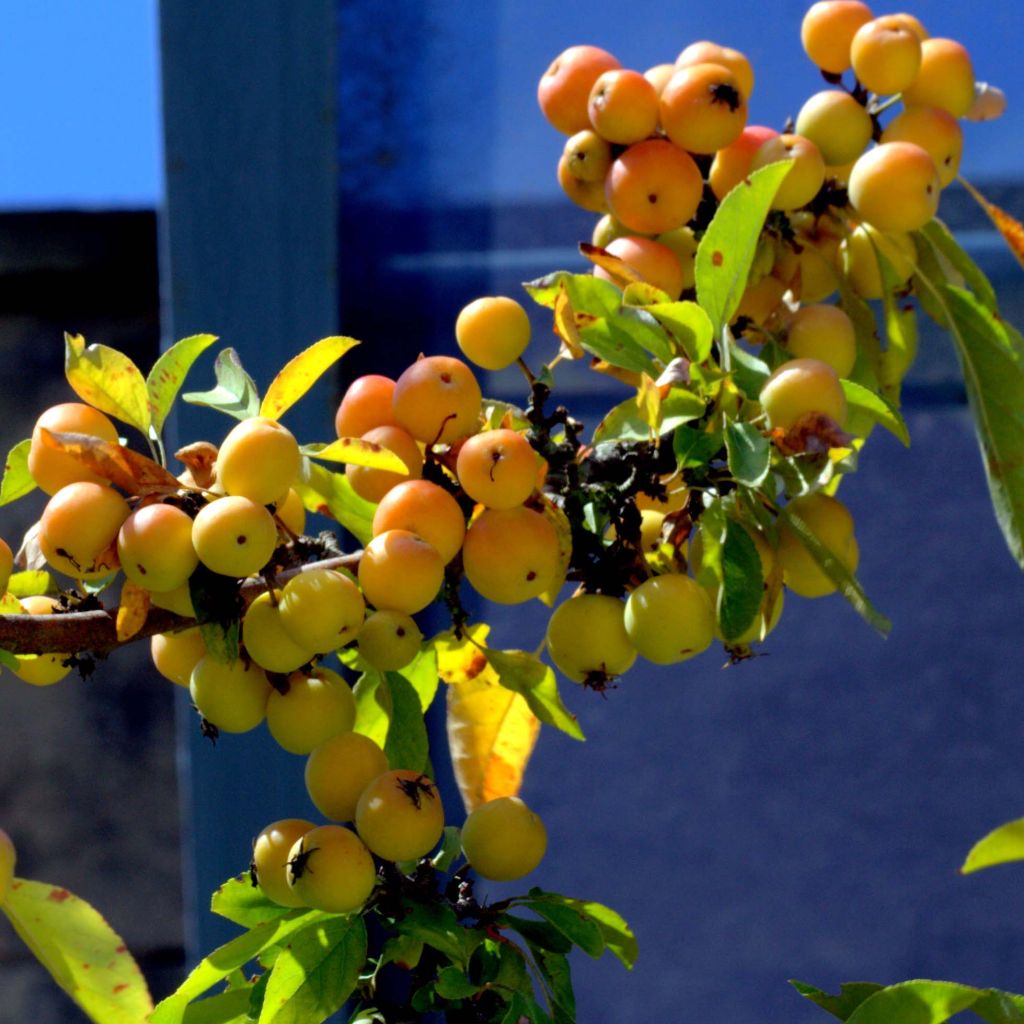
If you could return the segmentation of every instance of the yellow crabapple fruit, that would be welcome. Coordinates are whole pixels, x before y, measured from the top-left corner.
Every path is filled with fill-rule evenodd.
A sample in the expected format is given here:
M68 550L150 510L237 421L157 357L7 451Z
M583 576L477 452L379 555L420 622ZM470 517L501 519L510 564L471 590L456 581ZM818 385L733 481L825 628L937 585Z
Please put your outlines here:
M282 819L266 826L257 836L253 843L252 864L259 887L267 898L281 906L300 907L304 905L298 895L288 884L287 867L291 849L299 839L315 827L313 823L302 819Z
M963 147L963 132L956 118L947 111L937 107L918 106L906 109L894 118L883 132L880 140L883 144L898 141L914 143L926 150L933 159L939 178L940 187L944 188L952 182L958 174Z
M671 299L678 299L684 287L684 272L678 256L670 247L659 241L637 236L625 236L612 240L606 247L606 251L620 259L645 281L669 295ZM595 276L607 280L612 280L612 275L602 267L595 266L593 272ZM676 231L684 231L689 229L683 228Z
M473 520L467 532L463 547L463 562L466 576L473 588L485 598L499 604L517 604L538 596L555 584L560 562L559 543L555 529L544 515L522 505L514 509L487 509Z
M567 139L563 149L567 173L579 181L603 183L612 161L611 144L591 129L584 129Z
M665 492L663 497L656 497L643 492L638 492L634 498L637 508L642 511L648 509L660 512L664 515L681 510L688 504L690 497L690 491L685 484L680 475L675 474L670 477L662 478L660 482L665 486Z
M674 73L676 69L675 64L663 63L648 68L644 73L644 77L654 86L656 94L660 97L660 95L668 81Z
M196 618L196 613L187 581L170 591L150 591L150 605L172 611L185 618Z
M228 495L240 495L262 505L273 503L286 494L298 475L301 465L301 455L297 441L291 432L276 420L260 415L239 422L228 434L219 449L216 464L217 479Z
M244 733L258 726L265 717L266 706L272 687L264 671L259 665L238 659L232 662L221 661L208 654L197 662L192 672L189 685L192 700L202 717L222 731L232 733Z
M666 85L659 100L660 122L670 141L682 149L692 153L711 154L729 145L739 137L747 121L748 111L746 99L736 76L731 70L715 63L699 63L680 67Z
M0 907L4 904L13 884L14 874L16 863L16 852L13 842L4 830L0 828Z
M603 72L620 67L620 62L610 53L595 46L579 45L570 47L556 58L541 77L538 87L538 102L545 117L556 129L568 135L590 127L588 108L589 96L595 82Z
M788 173L779 186L772 203L772 208L785 211L797 209L807 204L816 196L825 180L825 164L818 147L808 139L796 134L785 134L766 139L755 152L751 165L752 171L772 163L788 159L794 160Z
M529 317L522 305L513 299L503 296L489 296L476 299L461 309L456 320L455 333L458 346L467 359L484 369L495 371L508 367L520 357L529 343L531 332Z
M929 153L920 146L910 142L895 141L879 145L859 157L851 172L848 190L850 202L859 218L881 231L913 231L924 227L936 213L941 189L936 166Z
M265 591L256 597L245 611L242 619L241 640L250 658L259 666L269 672L290 673L309 662L316 652L296 642L287 631L281 617L279 607L281 591Z
M408 530L392 529L377 535L366 545L359 563L358 580L366 601L378 609L386 608L407 613L411 615L427 607L439 593L444 577L444 561L436 549L424 539Z
M192 524L192 543L201 563L215 573L236 578L243 578L257 573L267 564L277 545L277 527L271 514L264 506L241 495L217 498L200 509Z
M49 447L42 439L41 428L56 433L77 433L91 436L116 445L119 440L117 428L106 415L89 405L74 402L55 405L44 411L34 425L28 459L28 469L34 481L43 491L51 496L69 483L87 481L107 485L106 481L68 453Z
M801 42L808 57L822 70L834 74L840 74L851 66L851 48L853 37L861 26L874 18L870 8L859 0L818 0L805 13L801 26Z
M381 747L369 737L351 731L337 734L327 739L310 752L305 767L305 784L311 801L326 818L338 822L354 820L358 800L364 789L376 778L388 770L388 760Z
M591 237L591 243L600 248L606 248L609 243L617 238L632 234L630 230L623 225L610 214L604 214L595 224Z
M404 371L397 380L393 401L393 409L397 422L415 438L426 444L450 444L476 431L481 413L482 399L480 387L471 369L459 359L445 356L429 356L417 360Z
M403 529L419 535L437 550L445 564L451 561L461 548L466 529L465 516L456 499L440 485L424 480L409 480L395 486L381 500L374 514L372 532L377 535L392 529Z
M610 211L620 222L637 234L657 234L683 226L694 216L703 193L703 181L693 157L666 139L649 139L630 146L614 160L605 182L605 191Z
M422 474L423 454L412 435L400 426L383 425L373 428L362 435L362 440L398 455L406 467L407 473L351 464L346 467L346 476L354 491L366 500L375 503L380 501L388 491L403 481L420 478Z
M587 180L576 177L570 169L570 158L564 154L558 160L556 172L558 183L571 201L581 208L591 212L603 214L609 210L604 180Z
M689 226L684 226L668 232L664 232L657 235L653 241L665 246L675 254L679 266L681 277L681 285L680 293L695 286L695 264L696 252L699 244L694 232ZM668 289L662 288L661 290L673 295Z
M14 566L14 558L12 550L5 540L0 539L0 595L7 591Z
M839 261L845 275L854 291L861 297L869 300L882 298L883 292L883 282L878 259L879 253L887 261L895 276L898 288L904 286L913 275L916 263L916 250L912 237L906 232L882 232L866 223L858 226L842 242L839 249Z
M19 678L33 686L46 686L54 684L68 675L71 670L70 666L64 664L71 656L66 653L47 653L36 655L16 655L18 666L14 671ZM59 605L59 601L55 598L44 595L36 595L20 599L24 612L32 615L43 614L53 614Z
M780 134L774 129L759 125L747 125L740 134L732 143L716 152L709 172L708 181L716 197L721 200L738 184L746 178L751 170L754 155L763 142Z
M519 797L505 795L478 805L468 816L461 831L462 849L471 866L481 877L496 881L511 881L524 877L537 867L545 854L547 843L546 829L540 817L530 809Z
M388 671L401 669L414 659L420 650L423 635L415 621L406 613L384 608L368 615L356 639L359 654L371 666L381 671Z
M676 59L675 64L676 69L704 63L713 63L728 68L735 77L738 88L745 99L749 100L753 90L754 80L753 68L746 56L736 49L708 41L702 40L690 44L682 50Z
M348 386L335 413L335 429L338 437L362 437L367 431L380 426L396 426L392 412L392 400L395 382L392 378L378 374L369 374L355 378Z
M638 71L620 68L604 71L594 83L588 101L588 113L591 124L597 134L611 143L626 145L641 141L654 133L658 123L658 94L654 86Z
M444 812L439 791L435 783L422 773L407 769L396 769L384 773L372 781L363 791L357 803L355 819L356 829L361 839L372 852L383 859L393 861L411 861L427 855L437 844L444 829Z
M327 568L309 568L290 578L283 588L278 606L280 622L291 640L302 648L321 655L343 647L355 638L365 618L365 602L357 585L343 573Z
M108 575L118 569L117 542L118 531L131 513L131 508L122 496L110 487L87 481L79 481L65 486L50 498L41 516L38 538L43 555L52 567L74 579L93 580Z
M534 490L540 458L524 435L506 427L482 432L467 439L460 448L456 464L456 472L461 486L473 500L490 508L508 509L522 505Z
M914 82L902 91L902 99L905 109L922 106L942 108L957 118L967 115L973 105L975 92L975 78L970 55L963 45L951 39L932 37L921 43L921 65Z
M920 68L922 56L922 41L912 27L897 16L881 16L861 26L855 34L851 43L851 62L856 77L865 88L882 97L900 93L914 82Z
M556 667L570 680L603 689L608 681L626 672L634 663L637 653L626 632L624 621L624 603L617 598L605 595L582 593L569 598L557 607L550 616L546 632L547 650Z
M636 651L647 660L657 664L672 664L686 660L704 651L712 643L715 627L715 613L707 592L691 577L676 572L648 578L630 593L626 601L624 622L627 634Z
M308 673L297 671L290 674L287 680L287 691L272 690L267 701L266 718L269 731L280 746L288 752L305 755L334 735L350 731L355 721L356 708L351 689L339 674L320 665Z
M892 19L898 23L905 26L915 33L922 43L929 38L929 33L919 19L914 15L904 12L890 14L885 17Z
M793 499L786 507L799 518L817 538L851 573L856 571L859 560L859 551L855 536L852 516L846 506L833 497L820 493L813 493ZM783 516L779 522L777 554L786 586L799 595L810 598L825 596L837 588Z
M199 626L177 632L162 633L153 635L150 642L153 665L163 677L181 687L188 688L193 670L200 659L208 653Z
M838 305L812 304L800 308L790 318L786 326L785 347L796 358L808 357L830 364L840 378L848 377L856 359L857 352L855 328L849 316Z
M358 836L343 826L329 824L316 827L299 838L289 851L286 874L289 885L301 905L330 913L350 913L360 909L372 893L376 880L376 866L370 853Z
M834 368L818 359L800 358L790 360L778 366L762 387L759 400L766 414L770 427L787 431L808 413L819 413L830 418L840 426L845 422L847 406L840 380Z
M783 309L783 299L787 286L780 280L770 275L766 275L754 284L746 287L734 314L734 321L740 318L745 318L760 326L764 326L778 313Z
M170 504L159 503L137 507L121 526L117 541L118 554L121 566L127 578L147 590L161 592L173 590L188 580L199 561L192 540L193 521L190 516L179 508Z
M797 116L795 128L797 134L809 139L817 146L826 165L843 165L856 159L865 149L871 141L873 128L871 118L865 107L847 92L836 89L827 89L814 94L802 106Z
M799 288L795 289L803 303L818 303L835 292L839 283L837 268L837 261L841 239L828 231L816 227L810 232L798 234L798 241L802 248L796 259L799 270Z
M274 515L290 533L296 536L302 536L305 530L306 520L306 511L299 493L293 487L289 489L283 500L279 500L274 509Z

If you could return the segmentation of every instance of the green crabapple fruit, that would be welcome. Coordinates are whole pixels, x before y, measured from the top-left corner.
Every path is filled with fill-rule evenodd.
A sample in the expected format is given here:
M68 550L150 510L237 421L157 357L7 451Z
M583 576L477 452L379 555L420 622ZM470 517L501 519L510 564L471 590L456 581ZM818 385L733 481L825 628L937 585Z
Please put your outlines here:
M301 455L295 436L280 423L268 417L255 416L238 423L227 435L218 452L216 464L217 479L228 495L240 495L262 505L273 503L284 496L295 480L301 467Z
M850 202L859 217L881 231L913 231L921 228L930 221L937 211L941 187L935 163L927 151L920 146L910 142L894 141L881 144L859 157L851 171L848 188Z
M246 609L242 619L241 636L242 642L250 658L263 669L277 673L290 673L309 662L316 652L296 642L288 632L282 620L279 606L282 592L274 590L259 594Z
M606 194L604 180L587 180L575 177L570 169L570 158L564 154L559 159L556 172L558 181L563 190L573 203L582 208L591 212L604 214L609 210Z
M244 733L258 726L265 717L266 706L272 687L262 668L253 662L248 664L240 659L230 662L221 661L208 654L199 660L192 672L189 687L193 702L202 717L222 731L232 733Z
M329 824L315 827L297 840L289 852L286 872L289 886L301 905L331 913L350 913L360 909L369 897L376 882L376 866L364 843L350 830L342 826Z
M288 861L291 849L300 838L315 827L313 823L302 819L283 819L267 825L257 836L253 844L252 865L258 886L269 899L282 906L296 908L304 905L297 893L288 883Z
M4 904L13 884L14 874L16 863L16 852L13 842L4 830L0 828L0 907Z
M835 89L821 91L809 97L798 113L795 126L796 133L810 140L817 146L826 165L835 166L846 164L854 160L866 149L872 138L873 124L866 108L847 92Z
M550 616L546 633L546 642L549 655L558 669L572 681L603 688L609 680L625 673L635 661L637 652L626 632L623 602L612 596L582 593L570 598L558 606Z
M159 503L137 507L121 526L117 541L118 554L122 570L128 579L147 590L161 592L174 590L188 580L199 561L192 539L193 522L190 516L179 508L169 504Z
M389 671L401 669L415 658L419 651L424 636L413 618L406 613L383 608L368 615L356 638L356 643L360 656L373 667L381 671Z
M470 498L490 508L510 509L522 505L534 491L539 465L539 457L524 435L506 427L479 433L467 439L460 448L456 464L456 471L460 484Z
M319 811L329 820L341 822L354 820L358 800L364 789L377 777L389 770L387 758L380 746L367 736L354 732L343 732L329 738L312 750L305 765L305 784L310 798Z
M43 555L52 567L74 579L93 580L108 575L119 567L117 552L117 537L122 525L131 513L131 508L122 496L110 487L88 481L80 481L66 485L50 498L41 516L38 538Z
M567 139L563 151L567 172L576 179L585 182L603 183L611 164L612 156L610 143L591 129L584 129ZM466 353L468 358L475 362L470 355Z
M810 304L802 307L793 314L786 326L785 347L796 358L813 358L829 364L840 378L848 377L855 363L857 353L855 327L849 316L839 306L820 304Z
M455 333L458 346L467 359L484 369L496 371L506 368L516 361L526 349L531 335L530 321L524 307L513 299L502 296L479 297L461 309L456 320Z
M372 781L361 794L357 803L355 819L356 829L361 839L372 852L383 859L394 861L411 861L427 855L437 844L444 829L444 814L439 791L434 782L421 773L407 769L396 769L382 774Z
M482 408L482 397L480 387L471 369L459 359L445 356L427 356L414 362L398 377L393 398L393 410L396 421L417 440L427 444L449 444L476 431Z
M366 601L378 609L385 608L412 614L425 609L438 594L444 579L444 562L435 548L422 538L408 530L391 529L372 538L365 548L359 562L358 579Z
M266 718L269 731L280 746L291 753L306 755L330 737L350 731L355 721L356 710L355 699L348 684L339 674L320 665L308 673L297 671L288 676L286 693L275 689L270 693L266 707Z
M213 572L236 578L248 577L258 572L267 564L277 545L277 527L272 516L264 506L243 496L225 496L214 500L199 510L193 522L192 531L192 543L200 561Z
M793 499L786 507L799 518L817 538L851 573L856 571L859 560L859 550L855 536L852 516L846 506L833 497L818 492ZM812 598L829 595L837 589L831 578L819 567L816 560L784 516L779 522L777 554L786 586L801 596Z
M641 656L655 664L672 664L684 661L702 652L711 644L715 629L715 613L706 590L688 575L669 573L648 578L628 595L625 610L625 628L631 642Z
M365 617L365 602L357 585L343 573L327 568L311 568L299 573L288 581L282 591L278 607L281 624L294 643L315 653L324 654L344 646L356 637Z
M547 833L542 821L519 797L507 796L491 800L476 807L466 819L461 835L463 852L471 865L480 876L495 881L513 881L533 872L543 858L547 844Z
M28 470L39 488L51 496L69 483L87 481L106 485L107 481L97 475L68 453L49 447L42 439L41 430L45 429L55 433L77 433L95 437L112 444L117 444L119 440L117 429L111 420L99 410L82 403L62 403L44 410L34 425L28 459Z
M620 63L612 54L595 46L579 45L570 47L556 57L541 78L538 87L538 102L545 117L558 130L569 135L590 127L588 108L589 97L594 84L603 72L620 67Z
M821 360L810 358L796 358L783 363L774 371L762 387L759 398L771 428L789 431L804 415L818 413L830 418L841 427L845 423L847 408L846 401L840 380L834 368Z
M456 499L440 485L424 480L409 480L398 484L381 499L374 514L372 531L375 536L392 529L403 529L419 535L436 549L445 564L449 563L461 548L466 530L465 516Z

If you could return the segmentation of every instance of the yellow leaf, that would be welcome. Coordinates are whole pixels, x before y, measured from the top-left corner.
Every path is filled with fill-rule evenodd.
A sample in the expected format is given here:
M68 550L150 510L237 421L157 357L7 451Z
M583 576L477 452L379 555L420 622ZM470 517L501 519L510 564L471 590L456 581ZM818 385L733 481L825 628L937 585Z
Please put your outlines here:
M482 803L501 797L517 795L540 728L540 723L529 707L524 697L501 686L485 658L485 668L472 679L457 681L449 685L447 692L447 733L454 773L467 813Z
M272 381L260 407L260 415L274 419L278 418L307 392L320 376L342 356L359 343L356 339L342 336L332 336L320 340L290 360Z
M580 341L580 336L575 314L569 298L566 284L564 278L560 283L559 292L555 299L553 310L554 314L554 331L561 341L560 353L564 358L577 359L584 355L584 350Z
M1020 264L1024 267L1024 225L1004 210L989 201L983 196L968 182L964 178L959 178L961 183L984 210L1006 242L1008 246Z
M344 437L322 447L312 445L303 447L303 453L312 458L328 461L364 466L408 475L409 469L405 462L396 454L381 444L360 438Z
M116 619L116 628L118 641L127 641L137 634L144 624L150 608L150 592L131 581L126 579L122 586L120 601Z
M997 828L979 840L969 852L965 861L960 869L961 873L966 874L997 865L1017 861L1024 860L1024 819L1016 819Z
M437 669L439 678L449 684L472 681L487 667L487 660L481 648L485 642L491 628L485 622L464 627L465 636L458 640L451 631L440 633L431 641L437 655Z
M647 373L642 373L637 395L637 406L642 419L651 429L653 437L657 437L661 419L661 396L660 389L652 378Z
M105 413L134 427L148 436L151 420L148 389L142 373L129 357L107 346L94 344L87 347L83 336L65 334L65 371L68 382L82 400Z

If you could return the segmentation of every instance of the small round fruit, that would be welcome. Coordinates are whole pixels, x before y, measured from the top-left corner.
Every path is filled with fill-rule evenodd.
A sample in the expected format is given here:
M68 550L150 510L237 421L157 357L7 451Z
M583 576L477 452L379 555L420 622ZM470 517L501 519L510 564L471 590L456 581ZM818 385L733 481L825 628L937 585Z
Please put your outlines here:
M632 231L639 234L656 234L681 227L694 216L703 193L703 181L693 158L686 152L667 140L651 139L629 146L613 163L605 183L605 192L611 213Z
M728 68L736 78L737 84L744 98L749 100L753 90L754 80L753 68L745 55L736 49L708 41L698 41L688 45L676 58L675 67L680 68L703 63L713 63Z
M773 372L761 389L759 400L773 429L789 430L806 414L819 413L828 417L841 426L845 422L847 406L840 380L834 368L818 359L798 358L783 363Z
M301 455L295 436L278 421L262 416L255 416L240 422L228 434L218 452L216 464L217 479L228 495L240 495L262 505L271 504L288 491L298 475L301 465Z
M975 91L975 77L970 56L966 48L952 39L930 38L921 43L921 65L914 82L902 91L902 100L905 108L922 107L939 107L957 118L965 116L973 106Z
M467 579L477 592L487 599L500 604L517 604L539 596L555 583L559 565L559 542L554 528L545 516L523 506L513 509L487 509L470 524L463 546L463 563Z
M175 633L155 634L151 639L151 655L154 666L162 676L177 685L188 688L193 670L198 663L208 652L199 627L195 627Z
M14 566L14 558L12 550L5 540L0 539L0 595L7 591Z
M543 821L518 797L507 796L491 800L475 808L468 816L462 830L462 847L467 860L480 876L495 881L513 881L530 873L538 866L546 851L547 836Z
M346 466L346 476L354 491L361 497L370 502L379 502L394 487L405 480L421 478L424 459L422 452L411 434L401 427L384 425L369 430L362 436L362 440L386 449L399 457L406 467L406 473L352 464Z
M692 228L685 226L657 235L653 241L668 248L675 255L681 277L681 291L693 288L695 284L695 263L698 241ZM660 281L662 276L651 268L649 281L673 296L673 292L664 286L669 280ZM629 259L620 253L620 257L629 263ZM646 275L637 265L633 268ZM676 280L673 274L670 280L673 284Z
M277 545L277 528L272 515L263 505L243 496L226 496L212 501L200 510L193 521L192 532L192 543L200 561L213 572L236 578L243 578L256 574L267 564Z
M870 8L859 0L818 0L805 13L801 26L801 42L809 58L822 70L834 74L840 74L851 66L851 47L853 38L859 28L874 18Z
M121 495L108 486L81 480L61 488L48 502L41 516L38 538L43 555L52 567L74 579L91 580L108 575L118 569L117 543L118 531L131 513L131 508Z
M603 689L610 680L624 673L632 666L637 653L625 630L623 602L612 596L582 593L571 597L556 608L550 617L546 633L547 648L553 662L565 676L575 682Z
M185 618L197 618L189 587L187 582L169 591L150 591L150 601L153 606L171 611Z
M294 488L290 488L283 500L279 500L274 509L274 515L286 529L296 536L302 536L305 530L306 522L306 511L299 493Z
M533 493L539 465L539 457L524 435L511 429L500 428L479 433L467 439L460 449L456 465L456 471L460 484L471 499L490 508L508 509L520 506Z
M865 88L881 96L895 95L911 86L919 72L922 56L922 41L912 27L898 16L882 16L864 24L856 32L851 43L851 60L855 75Z
M388 671L401 669L414 659L420 650L423 635L416 622L408 614L388 609L372 612L366 619L357 637L357 648L362 658L373 667L381 671Z
M288 883L287 874L287 865L291 849L300 838L315 827L313 823L302 819L284 819L269 824L257 836L253 844L252 863L259 887L268 898L279 905L289 907L299 907L304 905L296 893Z
M611 144L591 129L585 129L570 137L566 142L562 154L566 162L566 170L573 178L584 182L603 183L612 162ZM475 362L470 354L466 353L468 358Z
M117 542L120 564L127 578L147 590L161 592L176 589L188 580L199 561L192 540L193 522L190 516L179 508L169 504L158 503L138 507L121 526Z
M281 747L291 753L306 755L330 737L351 731L355 720L356 708L351 689L339 674L319 665L311 673L293 672L288 676L286 693L273 689L267 702L266 713L268 730Z
M657 664L672 664L686 660L704 651L711 643L714 636L715 616L711 601L705 589L689 576L672 573L648 578L629 594L625 609L625 628L632 644L641 656Z
M444 579L444 562L435 548L422 538L406 530L392 529L376 536L367 544L359 563L358 576L359 584L368 603L379 609L385 608L413 614L427 607L438 594Z
M362 625L365 615L365 602L357 585L343 573L328 568L310 568L289 579L282 592L278 607L281 624L293 642L304 649L321 654L339 649L354 639Z
M757 150L751 163L751 171L779 161L790 159L794 161L788 173L781 183L772 202L773 209L793 210L808 204L817 194L825 180L825 164L818 147L811 141L795 134L785 134L767 139Z
M681 67L667 83L660 97L660 122L670 141L682 149L692 153L711 154L729 145L739 137L747 121L748 111L746 99L736 74L717 63L700 63Z
M631 231L609 214L604 214L596 223L592 232L591 243L600 248L606 248L609 243L617 238L632 234Z
M855 328L849 316L839 306L819 304L813 304L802 307L793 314L786 327L785 346L794 357L818 359L829 364L840 378L848 377L855 362L857 353Z
M359 910L369 897L376 882L376 866L364 843L350 830L342 826L329 824L314 828L298 839L289 852L286 872L288 883L301 906L307 906L329 913L350 913Z
M18 667L15 672L18 677L29 684L37 686L46 686L51 685L65 678L72 669L64 663L71 657L66 653L47 653L38 655L17 655ZM29 614L53 614L59 605L58 599L44 595L36 595L21 599L23 610Z
M595 46L579 45L570 47L556 58L541 77L538 87L538 102L545 117L558 130L569 135L590 127L588 108L589 96L595 82L604 71L621 67L620 63L612 54Z
M279 607L281 591L266 591L255 598L246 610L242 620L242 642L250 658L258 665L267 671L278 673L290 673L309 662L316 653L310 648L296 643L286 629L281 617Z
M488 370L496 371L508 367L520 357L529 343L531 332L530 322L523 305L503 295L477 298L462 309L457 318L455 328L456 341L463 354L474 364Z
M759 125L746 125L738 138L715 154L708 177L709 183L716 197L721 200L750 173L754 155L763 142L770 138L776 137L779 133L774 129Z
M427 855L437 844L444 829L444 812L438 787L427 776L413 770L399 769L383 773L368 785L358 799L355 821L359 836L372 852L383 859L393 861L411 861Z
M13 884L14 874L16 863L16 852L13 842L4 830L0 828L0 907L4 904Z
M380 746L368 737L356 732L344 732L331 737L319 745L310 753L305 766L305 783L311 801L325 817L334 821L354 821L358 800L364 789L376 778L388 770L387 758Z
M939 178L940 187L944 188L952 182L958 174L963 147L963 132L956 118L947 111L937 107L912 107L898 114L884 131L880 140L883 144L898 141L914 143L926 150L933 159Z
M91 436L116 445L119 440L117 429L111 420L99 410L82 403L61 403L46 410L35 422L28 459L28 469L35 483L47 494L54 495L63 487L73 482L88 481L105 485L107 481L91 471L82 463L66 453L50 447L43 442L40 427L55 433L77 433Z
M941 188L935 164L928 152L915 143L896 141L879 145L859 157L850 175L848 191L851 204L859 217L882 232L910 232L924 227L934 216L937 210Z
M445 356L430 356L419 359L406 369L397 380L393 401L393 409L396 421L415 438L426 444L450 444L476 431L482 406L481 390L471 369L459 359Z
M392 400L395 384L394 379L378 374L369 374L354 379L347 388L335 414L335 429L338 437L361 437L368 431L380 426L395 426L392 411Z
M871 118L865 107L847 92L835 88L821 91L809 97L798 113L795 127L796 133L812 141L818 148L826 164L833 166L844 165L856 159L866 149L872 138L873 126Z
M609 209L604 180L587 180L576 177L571 171L570 157L563 154L558 161L556 172L558 183L571 201L581 208L591 212L604 214Z
M594 83L588 101L588 115L592 126L599 136L614 144L627 145L641 141L654 133L659 120L659 97L654 85L638 71L620 68L604 71Z
M685 283L683 267L675 251L661 241L635 236L626 236L612 240L606 247L607 252L619 258L645 281L669 295L674 300L679 298ZM602 267L594 266L594 276L607 280L612 280L612 275ZM678 228L673 234L689 231L689 228Z
M419 535L437 550L445 564L449 563L461 548L466 529L465 516L456 499L442 487L432 482L423 480L409 480L396 485L381 500L374 515L372 529L374 536L392 529L403 529Z
M833 497L818 492L793 499L786 508L795 513L825 547L852 573L856 570L859 560L859 550L854 533L853 519L847 507ZM783 571L783 578L787 587L804 597L813 598L827 595L835 591L836 586L824 571L785 518L779 520L777 555Z
M244 733L258 726L265 716L266 705L272 688L263 669L254 663L247 664L240 659L230 663L221 661L208 654L197 663L192 673L189 686L193 703L204 718L222 731L232 733Z
M854 291L864 299L880 299L883 294L883 282L878 259L879 253L887 261L896 278L896 287L901 287L909 281L914 272L917 256L913 238L905 232L880 232L867 223L859 225L841 244L839 251L839 262Z

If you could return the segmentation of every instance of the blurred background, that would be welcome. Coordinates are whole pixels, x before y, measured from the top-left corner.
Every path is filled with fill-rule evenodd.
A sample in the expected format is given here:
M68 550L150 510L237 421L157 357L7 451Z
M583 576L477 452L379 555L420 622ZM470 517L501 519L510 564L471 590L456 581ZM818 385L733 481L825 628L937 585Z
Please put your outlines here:
M454 353L453 320L464 303L481 294L518 294L520 283L557 268L583 269L574 243L589 238L593 217L572 207L554 180L562 140L536 109L535 82L556 54L573 43L599 44L641 71L704 37L743 49L757 72L750 120L780 127L822 83L798 45L803 3L690 5L641 0L629 7L597 1L398 2L383 15L371 0L228 0L204 6L180 0L50 0L6 7L0 50L0 366L3 450L25 437L43 407L72 397L62 377L64 330L123 349L147 369L164 343L200 330L219 334L263 387L292 353L326 334L349 333L363 342L287 421L303 440L326 440L344 381L364 371L398 374L419 351ZM833 990L842 981L937 977L1020 990L1023 906L1016 867L960 879L955 870L975 838L1022 811L1024 715L1024 583L993 521L953 351L945 338L927 334L906 391L911 450L877 433L843 495L856 515L863 584L895 628L883 642L838 597L812 602L793 597L762 658L723 670L720 649L674 669L636 670L605 698L564 686L589 740L583 745L544 731L523 794L547 822L551 851L531 883L612 904L634 924L642 953L635 971L575 957L580 1022L824 1020L785 984L792 976ZM65 885L100 907L138 956L157 996L167 993L197 956L232 933L204 910L211 889L247 865L250 837L276 817L314 815L301 783L301 760L276 751L264 731L205 744L185 699L149 668L147 650L119 651L92 677L37 691L6 673L0 680L0 823L19 844L19 874ZM977 76L1005 88L1011 109L1000 122L967 126L963 174L1016 216L1024 218L1024 11L1006 3L979 12L928 0L910 6L933 34L955 37L972 51ZM0 927L0 1021L70 1022L82 1019L4 925ZM1021 270L964 192L952 186L939 210L993 279L1008 319L1024 325ZM592 375L566 374L560 395L591 427L618 394ZM544 631L541 605L496 618L497 641L532 649ZM173 427L180 438L220 440L231 423L188 411ZM41 510L36 495L3 509L3 535L14 545ZM487 377L484 392L521 402L526 394L515 374ZM553 353L549 325L537 310L534 363ZM434 708L435 758L443 775L443 708ZM194 368L190 387L210 386L211 358ZM461 819L448 777L450 817Z

